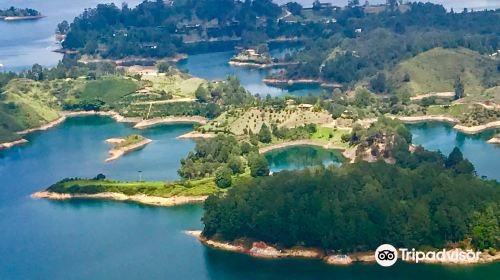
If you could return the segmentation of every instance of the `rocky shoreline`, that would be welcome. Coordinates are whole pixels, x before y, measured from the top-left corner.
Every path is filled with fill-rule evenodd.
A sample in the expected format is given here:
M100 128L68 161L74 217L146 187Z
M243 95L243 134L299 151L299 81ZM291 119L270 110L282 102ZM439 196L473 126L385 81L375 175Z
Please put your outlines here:
M487 143L494 144L500 144L500 136L496 136L492 138L487 141Z
M325 88L339 88L343 85L336 83L325 82L317 79L283 79L267 78L263 78L262 82L270 86L285 87L297 85L318 85Z
M259 148L259 153L263 154L275 150L283 149L285 148L297 146L314 146L326 149L342 150L343 151L347 149L345 147L337 146L334 145L329 143L323 143L316 141L308 139L304 139L302 140L296 140L279 143Z
M203 125L207 123L209 121L205 118L200 116L173 116L171 117L166 117L156 118L145 120L138 122L134 125L134 128L138 129L142 129L150 127L157 125L168 124L180 124L184 123L189 124L195 123Z
M41 191L32 194L31 197L35 199L65 200L74 199L92 199L103 200L124 201L128 201L152 206L167 207L185 204L200 203L204 201L209 196L176 196L165 198L167 197L150 196L142 194L132 195L126 195L122 193L108 192L93 194L79 194L57 193L46 191Z
M114 148L109 151L110 156L104 161L106 162L110 162L116 160L127 153L128 153L141 148L152 142L152 140L147 138L145 138L145 139L137 143L123 147L119 148ZM106 143L111 144L118 144L125 140L126 139L120 138L111 138L113 139L108 139L107 138Z
M21 140L16 140L16 141L0 143L0 150L4 149L8 149L14 147L14 146L24 144L29 142L25 139L19 139Z
M216 137L216 134L212 133L204 133L196 131L192 131L187 133L176 137L178 139L208 139Z
M35 20L40 19L46 17L43 15L37 15L35 16L4 16L0 17L0 20L9 21L14 21L31 20Z
M175 123L184 124L182 123L190 124L195 123L202 124L206 124L208 120L206 118L198 116L189 116L185 117L179 116L156 118L145 120L141 118L131 117L125 117L114 111L63 111L58 118L54 120L35 128L31 128L16 132L19 135L24 135L39 131L47 130L56 126L64 122L67 118L81 116L90 116L92 115L112 117L115 121L125 123L135 123L134 128L141 129L157 125L166 124L177 124ZM16 145L23 144L29 142L25 139L16 140L16 141L0 143L0 149L8 149Z
M325 263L331 265L350 265L356 263L376 263L374 251L352 253L348 254L342 254L328 253L324 250L316 248L298 247L287 249L281 249L261 241L251 241L243 239L237 242L227 242L208 239L201 235L202 231L196 230L185 231L186 234L194 236L203 244L211 248L240 253L246 254L254 257L270 259L287 258L295 258L316 259L321 260ZM500 253L497 253L493 256L483 252L477 261L446 259L439 261L421 261L419 262L428 263L454 265L471 265L495 262L500 260ZM452 249L447 252L455 253L465 252L465 250L459 249ZM404 260L410 262L414 262L414 260Z

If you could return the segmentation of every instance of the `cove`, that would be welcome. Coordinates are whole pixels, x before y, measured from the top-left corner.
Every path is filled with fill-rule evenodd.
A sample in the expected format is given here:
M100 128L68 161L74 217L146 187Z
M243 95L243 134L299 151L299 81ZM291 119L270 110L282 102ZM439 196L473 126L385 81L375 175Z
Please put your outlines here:
M464 267L399 263L395 266L387 269L374 265L355 265L347 267L328 266L319 261L309 260L262 260L243 255L209 249L201 245L198 241L181 231L189 229L202 229L201 218L203 211L201 205L188 205L169 208L148 207L129 203L83 200L61 202L31 199L29 195L64 177L72 176L89 177L102 172L112 178L122 180L133 180L137 178L137 171L141 169L146 180L169 180L177 178L176 170L179 166L179 159L187 154L195 146L191 140L180 140L175 137L191 130L192 125L170 125L146 129L138 132L156 141L141 150L127 155L115 162L108 164L103 163L109 147L103 142L107 138L137 132L131 125L115 122L110 118L95 116L70 118L55 128L28 136L30 143L0 152L0 260L0 279L280 279L313 279L329 277L343 279L444 279L482 279L493 278L500 268L499 263L485 265Z
M188 58L178 63L178 67L188 71L191 75L212 80L223 80L229 75L237 76L240 81L242 86L253 94L259 94L262 98L268 94L272 96L298 95L319 94L322 89L318 86L311 86L296 88L284 89L268 86L263 83L262 79L266 78L274 70L270 69L255 69L240 67L234 67L228 64L229 60L237 53L234 51L222 52L199 54L190 55ZM275 56L280 55L275 51L271 53Z
M486 131L479 134L470 135L459 132L453 129L451 125L445 123L433 122L408 125L413 136L413 143L421 145L427 149L432 150L440 150L443 154L447 155L452 151L455 146L461 150L465 158L469 159L474 165L479 176L485 176L490 179L500 180L500 173L499 169L500 163L500 145L490 144L486 142L498 132L500 131L495 129Z

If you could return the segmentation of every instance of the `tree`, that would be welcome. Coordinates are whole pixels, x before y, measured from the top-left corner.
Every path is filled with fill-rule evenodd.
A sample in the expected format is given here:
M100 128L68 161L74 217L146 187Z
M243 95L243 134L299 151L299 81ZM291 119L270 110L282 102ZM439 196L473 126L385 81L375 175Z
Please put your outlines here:
M272 135L271 131L268 126L264 123L263 123L259 132L259 141L263 143L270 143L272 140Z
M62 21L62 22L57 25L57 30L55 31L61 34L66 34L69 30L69 25L67 21L65 20Z
M195 95L196 99L201 102L205 102L209 101L209 95L208 91L202 83L197 89L196 88Z
M321 2L319 0L315 0L312 5L312 9L315 11L319 11L321 8Z
M371 80L371 85L372 89L376 92L381 93L385 92L386 88L386 77L384 73L383 72L379 72L375 78Z
M454 95L455 100L462 98L465 96L464 93L464 85L460 77L458 77L455 81L454 87L455 91L455 97Z
M445 161L445 167L451 169L457 174L472 174L476 171L473 165L469 160L465 159L464 158L462 153L456 146Z
M106 179L106 176L104 174L100 173L94 177L94 180L102 180Z
M358 107L364 108L370 105L372 101L372 97L370 92L367 90L363 88L360 88L356 89L354 100L354 104Z
M215 172L215 182L218 187L222 188L226 188L231 186L232 182L232 177L231 179L232 174L231 169L230 169L226 166L220 166Z
M500 232L500 228L498 220L498 213L495 214L495 211L493 207L490 206L486 208L485 213L475 213L473 221L474 221L474 225L472 231L472 244L478 248L482 250L489 248L498 248L500 245L500 239L497 234Z
M360 4L359 0L348 0L348 7L352 7L359 6Z
M239 174L243 173L244 169L243 163L239 156L232 156L229 160L227 164L230 169L231 169L233 174Z
M166 62L158 62L156 65L157 68L159 73L165 73L169 72L171 66L170 63Z
M251 172L251 176L255 177L266 176L269 174L269 170L268 163L267 159L263 155L256 153L251 153L248 158L248 162Z
M302 10L302 6L299 3L295 2L290 2L286 4L286 6L289 12L294 15L300 15Z
M446 168L450 168L456 166L457 164L463 160L463 155L459 148L457 147L455 147L449 155L445 162L445 166Z

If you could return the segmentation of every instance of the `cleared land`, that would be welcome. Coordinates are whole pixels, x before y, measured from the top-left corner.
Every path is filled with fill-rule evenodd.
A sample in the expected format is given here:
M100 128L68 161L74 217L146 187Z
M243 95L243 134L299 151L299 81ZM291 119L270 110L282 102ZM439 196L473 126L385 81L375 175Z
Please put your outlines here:
M306 124L324 124L332 122L331 114L323 110L317 112L311 109L301 109L296 106L290 106L284 109L264 108L234 109L224 113L217 118L201 128L202 130L211 131L228 131L236 135L243 135L245 130L250 131L257 134L264 123L269 126L274 123L279 127L294 127Z
M492 88L500 82L500 72L496 69L498 62L488 57L467 49L453 49L435 48L405 61L396 66L390 79L397 92L407 92L414 96L424 94L443 92L453 92L455 82L459 76L464 84L466 100L486 100L500 102L500 94L498 89ZM409 77L409 80L405 81L405 76Z
M198 180L191 180L187 182L122 182L106 180L94 180L90 179L74 180L64 180L54 184L47 189L48 192L74 194L94 194L107 192L114 193L121 193L127 195L136 195L141 194L149 196L163 197L166 198L177 196L203 196L221 191L215 184L213 178L205 178Z

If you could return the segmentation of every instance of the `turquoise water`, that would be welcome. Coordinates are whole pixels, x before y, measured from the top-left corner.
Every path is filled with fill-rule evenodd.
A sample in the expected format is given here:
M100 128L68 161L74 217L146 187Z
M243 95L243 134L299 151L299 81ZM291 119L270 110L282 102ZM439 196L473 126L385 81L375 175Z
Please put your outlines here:
M262 79L266 78L272 70L270 69L256 69L241 67L234 67L228 64L231 57L237 53L234 51L230 51L226 52L221 52L201 54L191 55L185 60L178 63L179 68L187 70L192 75L212 80L220 80L225 79L229 75L233 75L239 78L242 85L253 94L258 94L263 97L264 97L268 94L272 96L281 96L289 94L296 95L319 94L322 89L318 86L311 86L289 89L284 89L268 86L262 83Z
M413 136L413 143L422 145L426 148L432 150L439 150L444 154L448 156L455 146L459 148L467 159L473 163L479 176L485 176L491 179L495 179L500 181L500 145L491 144L485 143L500 130L491 130L475 135L470 135L458 132L453 129L451 125L440 123L424 123L409 126Z
M265 155L269 163L270 170L273 172L277 172L285 170L301 169L308 166L324 165L327 166L333 164L339 166L342 162L343 158L340 152L336 151L322 149L322 148L307 146L301 147L293 147L271 151Z
M190 130L190 125L173 125L148 129L139 132L155 141L141 150L125 156L117 161L107 164L103 162L109 147L104 143L105 139L138 132L129 125L117 123L110 118L94 117L77 117L68 120L58 127L28 136L31 143L0 152L0 273L0 279L280 279L316 279L321 278L352 279L492 279L500 270L500 263L468 267L398 264L388 269L373 265L355 265L347 267L329 266L314 260L261 260L242 255L205 248L192 237L181 233L187 229L201 229L202 207L198 205L164 208L147 207L129 203L81 200L61 202L31 199L29 195L64 177L73 176L90 177L102 172L114 179L131 180L137 178L137 171L142 170L146 180L175 179L180 159L195 147L191 140L179 140L174 137ZM278 152L272 157L295 161L305 158L312 163L318 162L312 155L317 154L320 161L325 160L324 152L297 148L298 156L293 156L294 149ZM464 152L470 150L470 146L485 142L463 141ZM444 125L437 125L434 131L435 135L430 140L440 137ZM499 149L495 148L489 151L498 158ZM426 145L430 142L421 137L415 137ZM283 160L275 160L275 166L282 166ZM490 166L489 173L495 174L495 166ZM284 151L289 155L280 155Z

